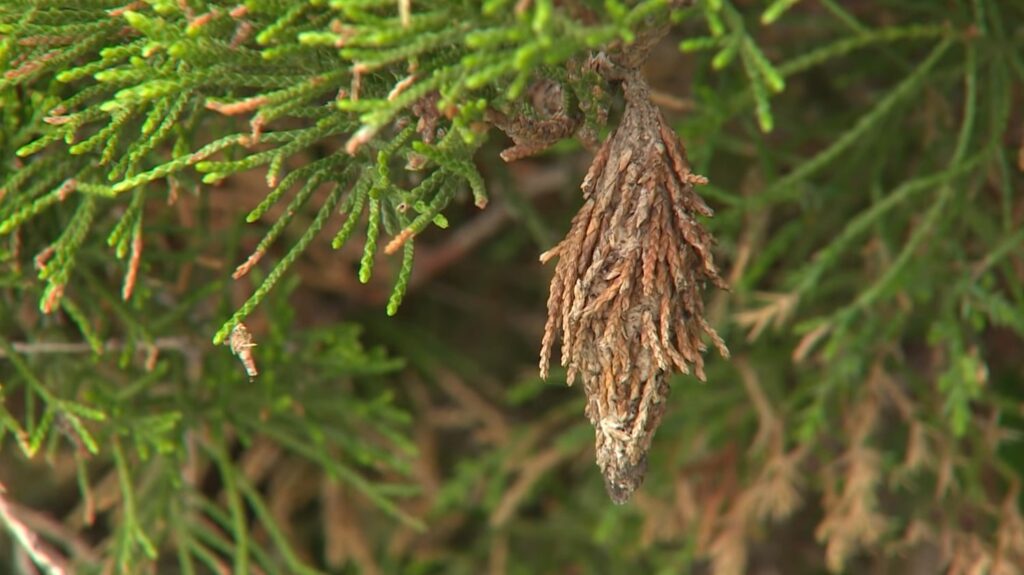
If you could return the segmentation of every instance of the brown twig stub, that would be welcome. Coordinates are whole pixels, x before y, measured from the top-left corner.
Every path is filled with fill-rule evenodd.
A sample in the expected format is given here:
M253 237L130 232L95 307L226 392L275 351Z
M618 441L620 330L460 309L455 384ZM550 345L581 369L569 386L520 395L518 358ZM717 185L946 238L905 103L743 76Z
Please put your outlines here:
M249 113L258 109L268 103L268 98L265 96L258 96L231 103L226 103L209 100L204 102L204 106L208 109L224 115L237 115Z
M232 278L237 280L246 275L262 258L266 254L266 250L257 250L248 257L246 261L239 265L232 274Z
M386 254L391 255L397 252L409 240L416 234L412 228L405 228L386 245L384 250Z
M540 357L541 376L546 377L554 341L561 339L562 364L567 367L569 383L582 379L587 397L586 414L596 430L597 463L604 475L610 497L623 504L643 481L650 442L665 410L670 371L691 372L704 381L703 339L706 335L723 356L729 355L724 343L704 317L702 290L707 283L726 288L712 259L713 238L696 218L713 214L693 188L707 180L691 172L683 147L650 98L649 89L638 71L604 60L596 62L604 77L622 82L626 106L620 125L599 150L581 186L585 201L563 241L541 256L541 262L558 257L548 301L548 317Z
M136 284L143 246L142 233L141 224L134 230L130 251L130 256L122 290L122 299L126 301L130 300Z

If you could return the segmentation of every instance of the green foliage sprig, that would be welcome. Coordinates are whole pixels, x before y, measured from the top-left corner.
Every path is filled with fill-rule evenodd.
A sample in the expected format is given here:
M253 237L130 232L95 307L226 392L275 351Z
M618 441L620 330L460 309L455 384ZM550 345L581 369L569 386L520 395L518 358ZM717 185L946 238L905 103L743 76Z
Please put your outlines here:
M31 198L64 180L74 181L73 191L105 198L92 207L101 214L112 212L123 194L163 180L179 186L201 174L203 183L215 183L236 173L266 168L271 202L280 196L281 173L292 157L305 157L315 148L347 136L345 151L350 155L377 149L379 170L364 185L339 182L343 189L368 190L370 200L343 201L345 208L370 206L367 250L359 275L365 283L372 270L380 222L401 224L404 244L432 222L443 222L442 210L464 185L470 189L478 207L488 202L483 180L471 160L484 139L478 126L487 106L501 107L519 98L538 72L614 42L631 40L638 24L669 7L665 0L648 0L632 6L607 1L605 18L586 25L546 0L512 13L506 2L489 2L484 7L448 5L406 12L393 2L300 2L282 12L278 3L148 2L127 7L101 1L73 8L37 2L10 3L0 15L0 25L8 37L3 55L10 68L0 85L0 90L16 97L16 88L49 81L54 89L31 109L49 111L48 115L23 119L14 148L32 166L40 166L62 146L79 160L59 177L51 172L23 170L5 185L14 200L0 220L0 233L9 234L58 202L68 191ZM199 147L196 136L222 121L218 116L249 116L250 132L229 134ZM220 343L239 320L249 314L288 265L284 262L247 304L213 338ZM302 173L311 181L339 181L345 162L311 162ZM392 175L388 163L408 160L413 154L428 161L418 169L442 172L424 179L411 172ZM287 217L277 221L250 260L254 264L289 223ZM125 253L124 230L133 228L123 219L110 236L120 258ZM393 127L412 124L428 114L434 133ZM373 141L384 129L403 133L385 147ZM298 210L316 186L305 186L287 213ZM398 276L408 281L412 252L406 250ZM391 299L390 314L395 312L406 282L399 282ZM419 216L410 220L396 208L410 205ZM434 93L440 95L417 113L412 109ZM62 287L70 275L58 274L52 285ZM352 226L361 212L347 212ZM288 264L302 251L293 249Z

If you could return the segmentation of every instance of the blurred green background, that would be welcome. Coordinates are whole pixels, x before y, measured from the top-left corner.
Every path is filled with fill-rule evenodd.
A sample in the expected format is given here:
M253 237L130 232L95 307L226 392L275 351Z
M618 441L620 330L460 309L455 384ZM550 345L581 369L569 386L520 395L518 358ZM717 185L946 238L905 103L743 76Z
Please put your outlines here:
M139 22L110 2L0 2L3 82L0 86L0 483L5 488L0 573L45 573L39 553L70 573L655 574L1008 574L1024 572L1024 537L1020 493L1024 340L1024 4L1013 1L711 1L669 9L662 2L413 2L410 13L434 15L405 28L402 2L134 2ZM730 361L708 355L708 383L677 375L644 485L627 505L615 507L604 493L581 389L565 387L563 371L540 381L537 364L551 270L536 259L567 231L591 155L571 138L538 156L506 165L497 154L511 142L480 122L480 101L522 111L519 99L507 97L516 69L481 78L479 90L452 97L460 111L437 119L444 130L478 135L463 147L414 148L385 130L345 175L389 173L400 199L424 177L402 169L428 151L474 164L491 200L484 211L472 206L473 178L451 184L452 204L417 239L403 303L393 318L384 313L404 258L377 253L373 278L361 284L366 232L359 211L353 239L336 251L329 244L346 218L317 219L333 187L310 185L308 205L275 204L249 224L244 218L268 196L267 167L227 166L263 148L226 149L217 184L203 183L191 164L130 193L106 193L133 174L108 179L101 159L118 159L147 133L101 107L104 101L144 102L182 114L133 168L136 177L225 135L250 133L250 115L218 115L201 104L256 97L221 68L196 66L203 57L242 77L267 78L265 89L300 90L299 76L343 71L366 54L317 43L355 21L382 52L423 41L422 76L458 72L478 45L461 29L503 35L494 67L535 41L563 38L573 52L555 64L531 63L526 79L544 77L590 89L564 62L615 43L615 34L648 26L645 10L675 24L644 67L655 99L686 146L695 171L712 182L698 190L717 213L705 223L717 237L716 259L732 291L706 294L709 319L733 351ZM325 118L390 110L387 95L407 72L404 61L366 75L367 108L341 111L331 102L280 110L277 131L315 126ZM213 335L287 259L291 267L245 321L254 339L255 379ZM286 173L339 153L353 127L299 142L275 168ZM94 147L69 153L54 106L59 103L86 126L77 139L101 134ZM92 82L103 65L55 81L113 46L125 46L124 66ZM136 228L144 245L131 299L121 294ZM243 279L230 278L272 228L278 239ZM623 105L615 86L600 86L609 121L598 133L613 128ZM53 133L33 154L15 153ZM349 75L324 83L351 90ZM204 75L203 83L154 85ZM72 177L78 191L56 193Z

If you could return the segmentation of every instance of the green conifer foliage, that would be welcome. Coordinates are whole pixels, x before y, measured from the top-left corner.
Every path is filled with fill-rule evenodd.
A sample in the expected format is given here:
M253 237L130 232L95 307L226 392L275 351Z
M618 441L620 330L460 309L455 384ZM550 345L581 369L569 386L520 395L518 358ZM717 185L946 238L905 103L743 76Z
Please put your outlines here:
M1024 4L1009 1L663 0L2 0L0 4L0 525L8 536L0 571L22 573L718 573L1023 573L1024 535L1020 493L1024 320ZM567 232L587 162L623 117L622 85L594 71L595 57L648 51L644 75L668 120L660 136L679 135L715 218L700 221L717 239L713 255L730 292L707 297L707 330L728 342L733 359L705 358L706 385L679 374L650 448L646 481L626 506L610 505L596 471L581 393L540 381L535 368L549 273L536 259Z

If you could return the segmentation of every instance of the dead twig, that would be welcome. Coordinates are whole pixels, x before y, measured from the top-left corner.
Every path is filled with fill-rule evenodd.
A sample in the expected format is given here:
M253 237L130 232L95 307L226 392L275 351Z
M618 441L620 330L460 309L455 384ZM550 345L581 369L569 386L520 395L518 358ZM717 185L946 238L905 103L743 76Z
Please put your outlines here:
M30 557L35 564L41 568L49 575L64 575L69 573L66 569L66 560L58 555L54 550L48 548L35 532L31 530L15 511L13 505L7 500L5 487L0 483L0 519L21 549Z

